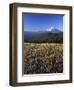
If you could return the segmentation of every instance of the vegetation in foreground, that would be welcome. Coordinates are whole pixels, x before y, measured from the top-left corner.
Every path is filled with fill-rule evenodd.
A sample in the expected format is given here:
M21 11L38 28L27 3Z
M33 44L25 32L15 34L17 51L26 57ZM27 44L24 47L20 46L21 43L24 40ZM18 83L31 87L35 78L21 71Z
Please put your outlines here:
M63 71L63 44L51 43L24 43L24 74L36 74L51 73L62 73Z

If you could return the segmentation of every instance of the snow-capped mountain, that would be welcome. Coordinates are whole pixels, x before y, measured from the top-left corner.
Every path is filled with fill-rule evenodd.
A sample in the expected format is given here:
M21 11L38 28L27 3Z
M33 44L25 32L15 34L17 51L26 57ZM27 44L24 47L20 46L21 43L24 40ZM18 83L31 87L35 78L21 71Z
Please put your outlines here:
M62 31L56 28L52 27L46 30L52 33L56 33L54 34L58 33L62 33Z

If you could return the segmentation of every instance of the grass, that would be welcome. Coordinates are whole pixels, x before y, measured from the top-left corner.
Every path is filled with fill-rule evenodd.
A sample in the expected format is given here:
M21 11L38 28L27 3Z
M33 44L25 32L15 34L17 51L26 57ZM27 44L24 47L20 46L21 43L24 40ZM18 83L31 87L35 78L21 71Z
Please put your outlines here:
M35 74L50 73L62 73L63 71L63 44L49 43L24 43L24 74Z

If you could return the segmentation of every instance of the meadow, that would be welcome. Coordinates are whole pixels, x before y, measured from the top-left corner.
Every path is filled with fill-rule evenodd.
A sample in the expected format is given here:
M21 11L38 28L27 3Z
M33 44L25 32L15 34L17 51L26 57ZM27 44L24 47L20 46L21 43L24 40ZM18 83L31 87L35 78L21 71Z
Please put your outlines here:
M63 71L63 44L59 43L61 44L55 43L31 43L25 42L24 45L24 74L41 74L45 73L43 74L48 73L62 73Z

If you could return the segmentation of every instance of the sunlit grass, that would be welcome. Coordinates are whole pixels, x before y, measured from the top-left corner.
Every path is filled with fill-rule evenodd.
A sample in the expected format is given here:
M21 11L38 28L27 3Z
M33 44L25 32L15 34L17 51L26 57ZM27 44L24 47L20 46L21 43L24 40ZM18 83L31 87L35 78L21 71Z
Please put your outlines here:
M31 74L36 73L50 73L59 72L63 72L63 44L49 43L24 43L24 66L25 68L24 73L28 74L31 73ZM56 64L59 62L61 62L62 65L60 66L62 67L59 66L60 64ZM39 68L42 70L43 71L39 71ZM37 68L36 70L32 70L35 68ZM39 64L39 66L38 68L38 66L38 65L35 64ZM55 66L56 67L56 71L55 68ZM55 65L59 65L58 66L57 66ZM59 70L57 70L58 69L59 67Z

